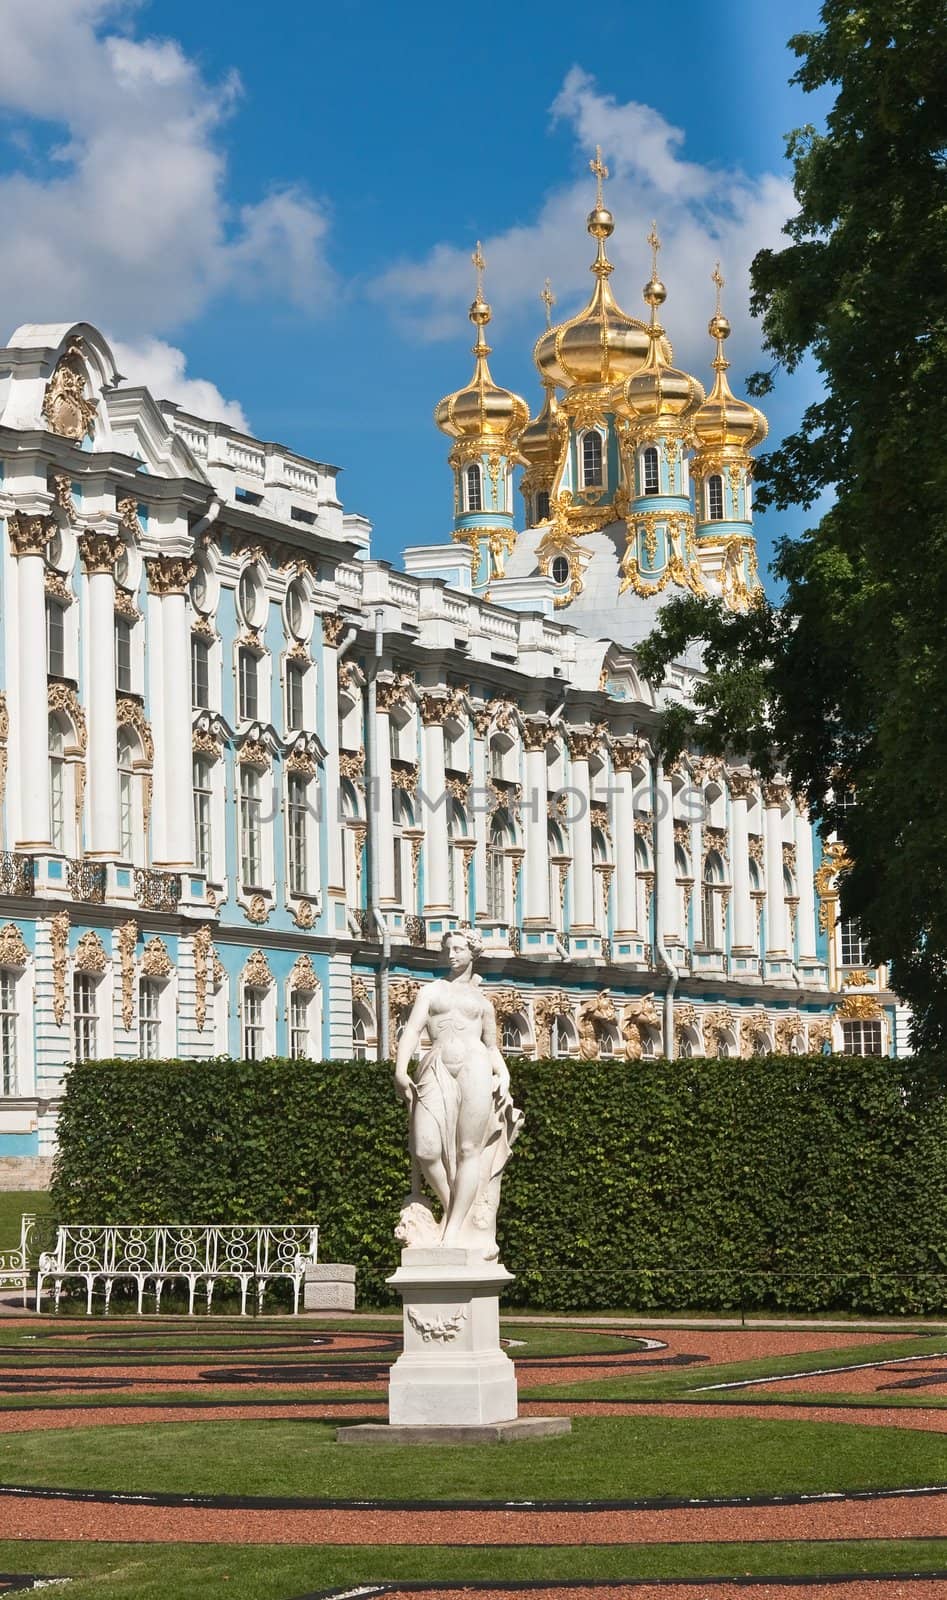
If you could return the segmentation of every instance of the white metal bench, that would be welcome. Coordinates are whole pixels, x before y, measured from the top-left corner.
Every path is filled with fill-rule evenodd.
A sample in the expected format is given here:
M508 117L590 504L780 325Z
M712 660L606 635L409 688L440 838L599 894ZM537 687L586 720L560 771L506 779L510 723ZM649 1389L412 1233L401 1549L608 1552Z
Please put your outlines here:
M138 1314L142 1313L146 1285L153 1285L156 1311L160 1311L163 1286L172 1279L187 1282L189 1314L193 1314L197 1286L202 1283L210 1313L215 1285L224 1279L240 1283L241 1315L246 1315L248 1290L253 1282L259 1311L269 1283L288 1280L292 1284L294 1314L298 1313L300 1294L307 1266L316 1262L318 1227L306 1224L126 1224L92 1225L71 1224L59 1226L54 1249L40 1256L36 1288L36 1309L41 1310L44 1287L54 1284L54 1307L58 1311L63 1281L77 1277L85 1283L87 1314L91 1314L96 1283L103 1286L106 1313L114 1284L121 1279L133 1281L137 1288Z
M28 1305L31 1272L30 1259L38 1244L37 1231L41 1219L34 1213L22 1213L19 1246L0 1250L0 1289L12 1287L21 1289L24 1308Z

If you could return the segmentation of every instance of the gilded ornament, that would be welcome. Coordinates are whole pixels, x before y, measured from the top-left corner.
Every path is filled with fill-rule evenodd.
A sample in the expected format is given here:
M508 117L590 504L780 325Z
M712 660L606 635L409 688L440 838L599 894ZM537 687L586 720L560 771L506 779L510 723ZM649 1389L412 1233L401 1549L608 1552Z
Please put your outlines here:
M50 683L47 692L48 710L50 714L65 713L71 721L75 730L78 749L81 753L85 752L87 744L87 731L85 714L80 704L75 689L62 684Z
M863 969L851 969L844 974L844 983L847 988L862 988L871 986L874 981L872 973Z
M726 1035L735 1034L735 1016L729 1008L722 1007L718 1009L704 1011L702 1015L704 1033L719 1046L726 1041Z
M534 1033L537 1059L547 1058L551 1048L552 1021L559 1016L567 1017L570 1022L574 1022L573 1003L563 989L536 997L533 1002Z
M523 996L517 989L510 987L487 991L487 996L491 1002L498 1020L502 1021L513 1016L525 1015L526 1008Z
M848 994L835 1008L835 1015L840 1020L880 1020L883 1016L883 1011L875 994Z
M640 998L632 1000L626 1005L622 1020L621 1031L625 1046L625 1056L627 1060L636 1061L643 1058L645 1037L660 1031L661 1020L652 992Z
M206 1021L206 1006L209 970L211 962L212 938L210 926L204 924L197 928L192 935L192 945L195 979L195 1020L198 1031L203 1032Z
M329 648L336 648L341 640L346 625L344 617L338 613L328 613L322 615L322 632L324 645Z
M258 949L250 954L241 973L241 985L259 989L268 989L273 986L275 980L264 952Z
M749 800L756 794L756 780L752 774L735 770L728 770L726 774L726 780L732 800Z
M68 968L68 940L70 928L70 920L68 912L62 911L55 914L49 921L52 958L53 984L53 1007L54 1019L58 1027L62 1025L66 1007L66 976Z
M752 833L748 835L748 855L758 866L762 868L764 864L764 841L760 834Z
M344 779L358 785L363 784L365 773L365 754L363 750L354 751L342 750L339 754L339 766L340 776Z
M108 962L108 957L99 937L93 930L89 930L78 942L74 954L75 971L92 974L101 974L105 972Z
M788 868L791 873L795 875L797 868L797 862L796 847L794 843L784 842L782 846L782 855L784 867Z
M266 771L270 769L271 761L270 752L262 741L254 739L246 739L240 747L237 753L237 764L254 767L259 770Z
M297 903L294 912L294 922L299 928L307 929L313 926L315 919L315 909L311 901L304 900Z
M169 979L174 969L170 955L162 939L156 936L148 941L143 950L141 960L141 971L143 976L163 980Z
M25 967L30 957L22 935L16 924L9 922L0 931L0 968L18 968Z
M128 533L133 535L136 540L143 536L144 530L140 520L138 503L134 496L127 496L117 501L117 511L120 524Z
M308 954L301 954L297 959L292 968L289 977L289 990L294 991L299 991L312 994L317 993L320 987L319 981L311 960Z
M746 1057L756 1054L768 1053L771 1049L771 1023L765 1012L757 1012L740 1020L740 1044L741 1054Z
M121 924L117 931L116 938L119 954L121 978L121 1012L123 1028L127 1031L131 1029L134 1017L135 959L138 937L138 925L133 919Z
M616 741L611 747L611 753L612 765L615 772L628 772L640 765L646 754L646 748L642 741L636 739Z
M17 558L34 555L45 556L46 546L58 530L55 517L29 514L22 512L13 512L6 518L13 552Z
M195 754L205 755L213 759L221 758L223 748L221 738L209 727L198 726L193 729L192 736L192 749Z
M139 737L146 761L150 764L154 758L154 743L150 725L139 702L123 697L116 701L116 720L118 728L131 727Z
M124 589L116 588L114 603L115 614L129 621L134 624L141 620L142 614L136 605L132 595ZM47 592L50 588L49 574L47 580Z
M72 491L72 482L70 476L64 473L54 474L52 480L54 496L58 507L65 513L68 520L72 525L78 521L79 512Z
M122 540L112 533L103 531L87 531L79 534L78 543L83 568L87 575L112 575L124 547Z
M93 437L95 429L96 403L85 395L87 375L84 363L82 340L77 337L71 343L59 361L45 389L42 412L51 432L79 444L87 437Z
M185 594L197 570L197 564L189 557L162 555L147 559L146 564L151 592L160 597Z
M74 603L75 597L69 585L62 575L57 572L47 569L44 576L44 585L46 594L57 601L65 609Z

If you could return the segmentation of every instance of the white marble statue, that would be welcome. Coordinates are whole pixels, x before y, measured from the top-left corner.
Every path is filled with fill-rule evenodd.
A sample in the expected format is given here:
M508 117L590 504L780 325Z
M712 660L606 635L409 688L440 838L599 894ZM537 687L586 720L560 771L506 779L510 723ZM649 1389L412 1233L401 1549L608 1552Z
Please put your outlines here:
M395 1236L406 1245L460 1247L476 1251L489 1261L497 1257L496 1222L501 1176L521 1127L522 1115L512 1103L508 1068L498 1047L494 1008L473 974L474 960L482 952L482 938L475 929L446 933L442 943L450 974L422 987L403 1030L397 1053L394 1083L410 1108L409 1143L412 1160L412 1193L403 1210ZM438 1222L421 1189L422 1177L441 1203L442 1215ZM410 1069L414 1057L419 1059L412 1077ZM424 1033L430 1044L421 1048Z

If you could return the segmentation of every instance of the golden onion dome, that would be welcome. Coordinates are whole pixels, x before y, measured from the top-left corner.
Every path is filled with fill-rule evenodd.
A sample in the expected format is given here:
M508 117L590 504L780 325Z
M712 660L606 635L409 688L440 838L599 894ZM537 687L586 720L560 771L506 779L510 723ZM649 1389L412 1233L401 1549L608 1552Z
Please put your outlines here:
M766 438L768 427L765 417L757 408L733 395L726 376L730 364L723 352L724 343L731 331L730 323L720 309L720 297L724 282L717 266L713 276L717 291L717 308L708 326L709 335L716 341L717 351L713 364L716 375L713 387L693 418L693 429L701 451L717 450L747 452Z
M661 244L653 227L649 238L653 251L652 274L643 291L643 297L651 309L648 356L644 366L615 389L613 398L616 411L625 416L634 424L687 421L704 399L704 389L695 377L670 365L663 356L664 331L657 319L658 308L666 298L666 288L657 275L657 251Z
M513 448L531 416L526 401L516 394L496 384L490 374L487 359L491 351L485 341L483 331L491 319L491 308L483 299L480 278L483 268L483 259L479 244L473 258L478 272L477 294L468 315L478 332L474 347L475 367L471 381L466 387L444 397L435 408L434 419L440 429L454 439L483 439Z
M520 435L518 443L518 453L530 467L554 467L558 465L561 447L562 421L554 384L550 381L545 381L546 396L541 411L526 427Z
M534 346L534 359L543 380L566 386L615 384L641 367L647 357L649 345L648 329L645 323L627 314L616 301L607 280L614 269L607 256L605 242L615 229L612 213L602 204L597 204L588 217L588 231L597 241L597 254L591 268L597 282L587 306L576 316L545 331ZM662 339L662 356L669 362L671 355L670 345Z

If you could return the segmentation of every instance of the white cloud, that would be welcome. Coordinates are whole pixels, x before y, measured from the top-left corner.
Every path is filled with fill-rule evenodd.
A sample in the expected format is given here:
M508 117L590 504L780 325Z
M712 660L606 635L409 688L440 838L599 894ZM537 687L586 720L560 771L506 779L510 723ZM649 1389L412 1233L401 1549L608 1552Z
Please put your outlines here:
M663 243L660 271L669 291L663 315L679 361L707 378L710 353L706 324L713 309L712 269L719 257L727 284L724 301L735 331L728 352L739 369L754 364L759 350L759 331L748 315L749 265L758 248L779 244L783 224L795 208L790 180L772 173L757 177L684 159L685 134L650 106L599 93L593 77L573 66L552 106L552 116L572 124L580 163L580 176L550 192L532 222L506 230L482 242L487 262L487 295L496 309L497 372L508 319L528 317L538 334L543 313L538 297L546 273L553 279L556 320L578 311L592 288L589 268L594 252L584 222L594 200L594 182L586 163L597 143L610 169L606 200L617 220L608 253L616 268L611 281L618 301L632 314L647 317L640 290L649 275L650 256L646 238L654 217ZM471 242L461 247L440 242L422 260L398 262L372 283L370 292L408 322L413 332L427 339L462 338L466 306L472 297Z
M311 312L332 297L334 284L325 252L327 221L324 205L300 187L287 185L233 214L226 198L227 166L219 131L242 93L236 74L211 84L176 41L137 36L133 0L2 0L3 49L0 53L0 112L5 113L15 169L0 176L3 247L0 251L0 305L8 331L21 322L90 321L124 338L153 339L198 316L218 293L269 294Z
M186 357L181 350L157 338L149 338L137 343L111 342L118 368L129 385L147 387L157 401L171 399L185 409L206 420L218 420L242 431L250 432L248 420L239 402L226 399L211 381L189 377L186 372Z

